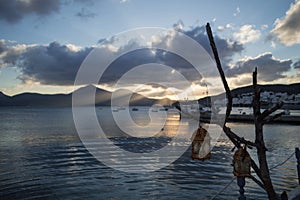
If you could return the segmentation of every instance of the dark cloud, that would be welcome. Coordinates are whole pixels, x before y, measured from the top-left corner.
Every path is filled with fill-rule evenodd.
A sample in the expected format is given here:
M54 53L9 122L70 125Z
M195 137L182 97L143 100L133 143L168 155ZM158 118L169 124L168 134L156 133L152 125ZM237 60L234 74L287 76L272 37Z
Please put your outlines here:
M37 15L42 16L48 15L59 10L60 4L60 0L29 0L25 1L15 0L0 0L0 19L4 20L10 23L15 23L22 19L25 16L33 13Z
M292 61L290 60L282 60L274 58L272 54L270 53L266 53L258 56L254 58L248 58L238 61L234 67L230 69L226 70L226 75L230 77L236 77L243 74L249 74L253 72L256 66L258 68L259 76L259 80L264 81L274 81L274 80L287 77L284 73L289 71L291 68Z
M293 64L293 67L296 69L300 69L300 60L299 60L297 61Z
M145 64L150 63L154 63L169 66L178 71L187 79L191 81L195 81L202 78L199 74L190 63L183 58L179 56L169 52L161 50L156 49L156 50L146 48L140 49L131 52L120 57L111 64L106 71L99 83L109 83L113 84L124 74L133 68ZM148 73L146 69L144 73Z
M82 62L91 50L91 48L87 48L79 50L74 50L66 45L61 45L57 42L53 42L46 46L39 45L31 46L25 48L21 50L16 47L12 47L7 50L6 54L3 58L4 63L13 65L19 68L21 72L21 74L19 78L25 82L29 80L37 81L42 84L59 85L70 85L74 84L75 77L78 70Z
M0 0L0 20L3 20L9 23L16 23L21 20L28 15L33 14L40 16L46 16L59 11L62 5L68 5L72 3L81 4L88 6L93 6L95 2L92 0ZM96 14L89 11L85 8L83 8L79 11L75 15L82 18L90 18L95 16Z
M69 85L73 84L77 72L81 63L91 50L91 48L80 49L72 48L67 45L62 45L56 42L46 45L35 45L27 46L23 45L7 46L3 40L0 44L0 51L6 51L5 55L2 59L3 63L10 64L20 69L21 74L20 78L24 81L29 80L37 81L43 84L60 85ZM127 72L137 66L150 63L154 63L169 66L177 72L183 75L185 79L196 84L205 85L201 75L189 62L179 55L164 50L147 48L141 48L139 42L133 40L119 47L118 52L125 52L129 49L136 49L119 57L107 68L99 82L103 84L114 84ZM243 45L233 41L229 41L216 36L215 38L223 65L227 69L233 55L243 50ZM210 47L204 26L200 26L187 31L181 31L185 34L191 37L204 47L205 50L211 54ZM172 76L179 78L177 75L167 70L163 72L167 74L150 71L151 65L149 69L141 72L140 77L133 78L149 77L150 82L155 77L151 76L156 73L165 80L165 82L172 81ZM102 46L108 54L112 54L117 50L110 47L114 45L114 42L118 43L114 37L110 40L100 40ZM167 35L159 41L166 46L171 45L179 42L181 45L181 41L176 41L173 36ZM133 83L138 80L131 79ZM194 52L189 53L193 54Z
M135 48L139 50L130 52L114 61L111 65L106 71L104 75L100 81L100 83L107 83L114 84L120 77L131 69L137 66L148 63L156 63L166 65L171 67L176 70L180 73L188 80L196 84L207 85L203 81L202 77L192 64L180 56L173 53L158 49L148 49L150 48L139 49L140 48L139 44L135 41L130 41L128 44L121 47L120 51L126 51L126 49L130 49ZM232 56L237 53L240 53L244 49L243 45L235 41L226 40L215 35L215 41L218 47L219 54L222 61L223 66L224 70L229 68L229 64L232 60ZM213 56L207 35L206 34L205 26L195 27L190 30L183 31L183 22L179 21L178 23L173 26L175 30L181 32L190 37L200 44L213 58ZM160 38L158 46L166 47L168 46L172 46L172 43L176 43L175 39L171 35L167 35L163 38ZM113 39L110 41L101 40L101 42L110 42L114 43L115 38L111 38ZM214 76L218 76L220 74L213 74ZM186 48L183 45L182 48ZM194 54L191 51L190 54ZM217 70L213 71L217 73ZM145 69L145 73L147 72Z
M229 64L232 60L232 56L237 53L241 53L244 49L244 46L238 42L232 40L221 38L218 35L214 34L214 38L218 51L220 59L222 63L222 67L226 70L229 66ZM192 38L202 45L205 50L213 57L213 55L206 32L205 26L199 26L187 31L181 31Z
M102 38L103 39L100 39L97 41L97 45L98 44L102 43L106 41L106 39Z

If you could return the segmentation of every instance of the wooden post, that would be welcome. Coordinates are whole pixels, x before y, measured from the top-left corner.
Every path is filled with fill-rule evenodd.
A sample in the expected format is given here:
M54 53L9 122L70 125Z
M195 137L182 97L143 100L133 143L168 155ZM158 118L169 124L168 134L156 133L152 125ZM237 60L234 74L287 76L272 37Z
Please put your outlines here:
M240 188L239 191L240 195L238 199L239 200L246 200L246 198L244 194L245 189L244 191L245 181L245 177L237 177L237 183Z
M300 152L299 148L296 148L295 151L297 162L297 166L298 176L298 180L300 186Z

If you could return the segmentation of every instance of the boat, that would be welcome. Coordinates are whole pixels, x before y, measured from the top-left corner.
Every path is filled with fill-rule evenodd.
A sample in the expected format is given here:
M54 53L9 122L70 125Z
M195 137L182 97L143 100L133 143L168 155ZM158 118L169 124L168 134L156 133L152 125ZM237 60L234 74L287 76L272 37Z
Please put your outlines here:
M160 108L159 111L168 111L168 108Z

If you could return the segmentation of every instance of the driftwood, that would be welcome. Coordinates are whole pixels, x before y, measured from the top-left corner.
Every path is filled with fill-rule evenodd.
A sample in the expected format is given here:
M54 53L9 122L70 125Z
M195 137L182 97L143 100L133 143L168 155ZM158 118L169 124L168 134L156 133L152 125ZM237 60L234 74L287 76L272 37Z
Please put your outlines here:
M222 128L227 137L231 140L235 147L239 147L243 144L250 148L256 148L259 164L258 162L258 166L252 158L251 161L251 167L255 172L258 178L251 176L249 177L267 192L268 198L273 200L280 199L276 193L272 184L267 161L266 157L266 153L267 149L264 142L263 131L263 125L281 116L283 113L272 115L277 110L282 107L282 103L277 104L261 113L260 98L260 91L257 85L257 67L253 73L253 110L255 129L255 142L250 141L240 137L229 128L226 124L227 121L232 109L232 98L231 91L229 87L223 70L221 64L216 47L211 29L209 23L208 23L206 27L207 32L216 63L222 82L226 92L227 102L227 107L226 111L225 120L223 124L219 124Z

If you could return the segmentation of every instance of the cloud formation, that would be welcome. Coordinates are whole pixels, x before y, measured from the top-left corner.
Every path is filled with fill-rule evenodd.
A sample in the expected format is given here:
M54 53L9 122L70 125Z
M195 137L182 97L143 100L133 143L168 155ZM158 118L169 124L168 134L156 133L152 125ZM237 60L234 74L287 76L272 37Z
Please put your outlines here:
M46 16L56 12L60 12L61 6L65 5L69 5L70 3L81 4L88 6L92 6L94 4L94 0L0 0L0 20L3 20L9 23L16 23L18 22L27 16L34 14L38 16ZM87 19L95 16L96 14L91 12L84 8L83 8L74 15L76 16Z
M291 4L290 8L286 13L284 17L280 19L276 19L274 28L271 32L271 37L275 38L285 45L289 46L300 43L300 19L299 21L300 15L300 0L296 0L294 4Z
M31 14L35 14L41 16L49 15L50 14L59 10L61 4L60 0L41 0L43 1L37 0L0 0L0 19L4 20L10 23L15 23L22 19L25 16Z
M214 34L214 38L218 51L220 58L221 61L222 59L222 65L224 69L230 68L229 67L229 65L232 60L232 56L236 54L237 53L241 53L244 49L244 48L243 44L239 43L238 41L234 41L230 39L227 39L221 38L216 34ZM181 31L185 34L189 36L195 40L200 44L201 44L206 51L213 57L213 55L209 42L206 32L205 26L198 26L190 30L185 31Z
M39 82L46 85L72 85L75 79L76 74L81 64L84 59L93 48L81 48L71 45L65 45L54 42L47 45L34 45L10 44L6 41L0 41L0 65L5 66L10 65L18 68L21 74L19 78L25 82L30 81ZM169 66L173 68L184 76L189 80L198 84L202 84L201 76L190 63L181 57L172 53L156 49L147 48L130 52L122 56L113 62L106 71L100 82L104 84L113 84L124 74L133 68L140 65L150 63L155 63ZM215 39L224 68L228 68L233 55L240 52L244 49L243 45L237 42L224 39L215 35ZM211 50L204 26L199 26L186 31L180 29L181 32L191 37L204 47L205 50L212 55ZM109 55L117 51L124 51L133 47L140 48L138 41L131 41L127 44L123 44L121 47L117 48L110 44L110 41L105 41L106 45L103 47ZM172 45L178 42L170 35L166 35L159 38L153 39L152 43L162 43L162 46ZM149 72L146 69L145 73Z
M262 33L258 30L253 28L256 28L252 25L244 25L240 28L239 32L234 33L233 35L240 43L244 44L255 41L256 40L260 38L261 34Z
M293 64L293 67L296 69L300 69L300 60L299 60L297 61Z
M226 26L218 26L217 29L219 31L224 31L226 29L231 29L232 27L233 26L229 23L229 24L224 25Z
M112 64L109 69L106 70L106 73L101 80L100 83L110 83L112 84L116 81L125 73L134 67L140 65L148 63L156 63L172 67L174 69L180 73L188 80L196 84L202 84L202 77L194 67L186 60L181 57L170 52L160 50L146 49L131 52L121 57ZM221 38L217 35L215 35L215 39L218 49L221 60L224 68L229 68L229 64L232 60L232 56L237 53L239 53L244 49L243 45L237 42ZM181 32L190 37L200 44L211 56L213 59L213 53L212 53L208 38L206 34L205 26L198 26L188 30L183 29L184 25L182 21L180 21L173 26L175 30ZM152 43L160 44L159 46L171 49L181 40L175 37L171 34L159 37L161 38L154 37ZM130 49L133 46L139 49L139 43L132 42L122 47L122 50ZM183 43L179 46L183 49L190 49ZM201 55L193 55L193 51L189 53L194 57L198 57ZM216 69L215 74L211 74L211 76L218 76ZM144 72L145 73L149 72L146 69Z
M81 49L73 45L62 45L56 42L53 42L48 45L21 45L9 46L7 45L1 48L7 51L3 51L0 55L3 65L10 65L16 67L20 70L21 74L18 78L25 82L32 81L47 85L73 85L75 78L77 72L82 62L91 50L91 48L85 48Z
M78 70L85 57L91 52L92 48L82 48L69 44L65 45L54 42L47 45L28 45L18 44L8 41L0 40L0 67L9 66L13 66L18 68L21 74L19 77L23 82L38 82L45 85L73 85ZM100 84L113 85L125 74L137 66L153 63L169 66L184 76L188 80L198 85L205 87L201 76L188 61L181 57L172 53L157 49L153 49L149 48L139 49L139 43L136 41L132 41L117 48L111 45L109 41L105 41L103 47L108 54L118 51L125 51L135 46L137 49L119 57L109 66L100 80ZM247 57L238 61L234 65L232 62L232 57L243 50L243 45L235 41L231 41L223 39L215 35L215 38L224 70L228 77L235 80L235 84L241 84L250 81L251 74L256 66L259 72L259 80L264 82L273 81L283 78L287 78L287 74L292 68L299 69L300 65L299 61L293 63L292 60L283 60L275 58L271 53L264 53L254 57ZM212 54L204 27L201 26L185 31L181 29L180 31L191 37L204 47L208 53ZM170 35L166 35L160 38L156 38L151 42L159 42L165 45L171 45L176 42ZM140 82L134 78L147 77L154 72L145 70L139 72L140 76L130 78L132 84ZM174 71L171 71L167 74L155 73L158 79L160 75L165 77L166 82L171 81L172 75Z
M254 70L256 66L258 68L258 72L259 80L267 82L282 78L286 78L287 76L285 73L291 70L292 60L281 60L276 58L271 54L273 53L266 52L268 53L261 54L254 58L250 57L245 58L237 62L234 67L231 68L226 71L226 75L230 77L237 77L244 74L251 74Z
M7 44L5 43L8 43L4 40L0 40L0 55L5 51L7 50Z

